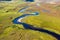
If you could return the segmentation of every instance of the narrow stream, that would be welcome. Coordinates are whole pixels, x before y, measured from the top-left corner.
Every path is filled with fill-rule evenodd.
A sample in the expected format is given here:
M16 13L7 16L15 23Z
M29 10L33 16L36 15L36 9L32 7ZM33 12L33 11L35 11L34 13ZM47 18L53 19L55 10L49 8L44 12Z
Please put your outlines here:
M28 29L38 31L47 33L55 37L56 38L58 39L56 40L60 40L60 35L59 35L55 33L45 29L37 28L32 25L22 22L21 20L27 16L35 16L40 14L37 12L35 12L31 14L25 14L16 18L12 21L14 24L22 24L25 29ZM20 20L20 21L19 22L19 20Z

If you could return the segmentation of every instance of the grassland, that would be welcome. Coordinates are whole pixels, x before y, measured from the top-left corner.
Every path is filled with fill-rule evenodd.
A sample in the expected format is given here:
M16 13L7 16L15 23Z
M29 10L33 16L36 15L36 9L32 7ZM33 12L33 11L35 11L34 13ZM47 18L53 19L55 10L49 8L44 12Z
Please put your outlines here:
M16 5L10 4L9 6L7 3L6 5L3 5L4 8L0 9L0 40L58 40L54 38L54 37L46 33L43 33L43 32L33 31L33 30L26 30L26 29L24 29L24 27L22 25L19 25L19 24L14 24L12 22L13 19L25 13L18 13L18 11L20 8L23 7L23 5L21 7L17 7L17 10L14 10L15 7L18 6L19 4L16 4ZM60 19L59 19L59 16L55 16L57 14L58 15L60 12L58 11L58 13L56 12L56 14L55 15L53 15L55 12L57 10L55 8L53 9L53 8L50 8L50 9L47 8L45 7L44 7L44 5L41 5L39 8L36 8L36 7L30 5L30 8L27 9L27 10L33 10L33 13L34 11L39 11L40 13L38 16L29 16L22 20L24 22L35 26L34 27L39 27L39 28L43 28L55 32L55 33L60 34ZM47 10L50 10L51 12L50 13L48 13L47 12L45 13L45 12L42 12L42 9L47 9ZM8 5L7 7L6 5ZM24 5L26 5L24 4ZM50 6L49 6L50 7ZM40 8L41 7L41 8ZM52 11L51 11L52 10Z

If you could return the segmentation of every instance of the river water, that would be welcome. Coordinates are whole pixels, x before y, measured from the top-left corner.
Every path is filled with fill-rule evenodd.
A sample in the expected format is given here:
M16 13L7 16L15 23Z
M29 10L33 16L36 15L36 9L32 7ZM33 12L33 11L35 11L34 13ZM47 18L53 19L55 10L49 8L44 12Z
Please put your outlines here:
M39 15L39 12L35 12L31 14L24 14L16 18L12 21L14 24L22 24L25 29L28 29L37 31L47 33L55 37L56 38L58 39L56 40L60 40L60 35L59 35L55 33L45 29L37 28L32 25L22 22L21 20L27 16L34 16ZM20 21L19 22L19 20L20 20Z

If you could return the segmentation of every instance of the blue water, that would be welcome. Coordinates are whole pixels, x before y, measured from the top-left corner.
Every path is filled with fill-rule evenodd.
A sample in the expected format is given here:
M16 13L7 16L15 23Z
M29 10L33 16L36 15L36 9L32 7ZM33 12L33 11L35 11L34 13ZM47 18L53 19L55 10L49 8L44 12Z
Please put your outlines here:
M34 14L25 14L14 19L13 22L15 24L22 24L25 29L28 29L38 31L47 33L55 37L59 40L60 40L60 35L57 34L53 32L49 31L45 29L37 28L32 25L22 22L18 22L17 20L19 20L21 18L28 16L35 15L39 15L39 13L38 12L34 12Z
M34 0L25 0L28 2L34 2Z

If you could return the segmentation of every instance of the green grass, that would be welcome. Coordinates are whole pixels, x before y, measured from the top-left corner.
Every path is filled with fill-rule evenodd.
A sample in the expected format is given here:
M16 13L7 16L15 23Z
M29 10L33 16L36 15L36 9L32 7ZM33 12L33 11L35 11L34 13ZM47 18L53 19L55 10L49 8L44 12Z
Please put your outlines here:
M52 16L48 16L47 14L42 14L41 12L40 16L34 16L27 18L24 20L22 20L29 24L34 25L36 27L42 28L52 31L54 31L59 34L60 34L60 19L56 17ZM54 30L52 30L52 29L53 29Z
M28 40L43 40L41 39L46 40L55 40L55 38L46 33L36 31L30 30L23 29L25 28L21 25L17 24L13 24L12 21L14 19L19 16L23 14L24 13L17 13L17 11L12 10L8 12L6 12L7 10L15 8L15 6L11 5L4 8L5 9L0 10L0 40L9 40L7 39L12 40L18 40L21 35L22 35L21 40L25 40L28 39L24 37L27 37L30 39ZM34 25L34 27L37 27L46 29L54 32L58 34L60 34L60 19L56 17L52 16L48 16L48 15L43 13L42 11L40 15L39 13L39 16L31 16L25 17L27 18L22 20L22 21L29 24ZM12 34L12 35L11 36L11 34ZM20 36L19 37L19 35L20 35ZM26 36L26 35L27 35L28 36ZM37 39L35 39L35 38L36 38Z

